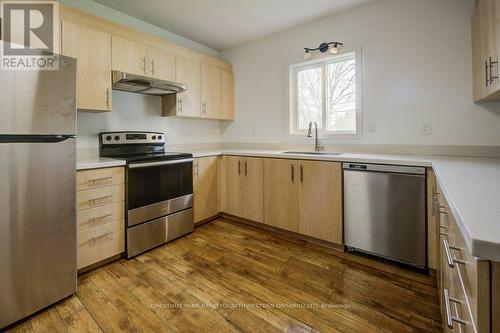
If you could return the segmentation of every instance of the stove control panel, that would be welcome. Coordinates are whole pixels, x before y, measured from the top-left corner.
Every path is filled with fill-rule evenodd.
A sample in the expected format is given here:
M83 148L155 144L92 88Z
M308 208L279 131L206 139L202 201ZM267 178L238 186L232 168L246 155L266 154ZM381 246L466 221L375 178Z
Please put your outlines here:
M164 133L158 132L141 132L132 131L128 132L108 132L100 133L100 142L102 146L108 145L129 144L164 144L165 142Z

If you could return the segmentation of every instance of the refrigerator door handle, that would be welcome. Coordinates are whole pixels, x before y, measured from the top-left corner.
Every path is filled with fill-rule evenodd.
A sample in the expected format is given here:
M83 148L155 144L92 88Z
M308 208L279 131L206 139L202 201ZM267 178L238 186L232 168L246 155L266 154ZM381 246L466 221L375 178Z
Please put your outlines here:
M76 137L73 135L18 135L0 134L0 144L3 143L56 143L65 141Z

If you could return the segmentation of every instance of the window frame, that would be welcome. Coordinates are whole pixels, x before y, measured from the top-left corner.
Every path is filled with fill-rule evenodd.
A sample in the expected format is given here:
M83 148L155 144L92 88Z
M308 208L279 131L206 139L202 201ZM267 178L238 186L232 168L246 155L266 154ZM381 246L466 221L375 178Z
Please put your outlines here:
M297 72L300 70L319 67L323 67L322 74L323 77L322 92L323 99L322 104L322 115L323 123L321 127L318 131L322 138L331 139L361 139L363 135L363 127L362 123L363 117L362 69L362 58L361 47L342 48L340 53L336 55L325 55L321 54L312 60L289 64L289 108L288 112L289 124L289 136L295 137L307 135L307 130L298 129L298 124L297 103L298 99L297 88ZM326 131L326 95L327 91L326 68L328 64L338 61L338 58L354 53L356 77L356 131Z

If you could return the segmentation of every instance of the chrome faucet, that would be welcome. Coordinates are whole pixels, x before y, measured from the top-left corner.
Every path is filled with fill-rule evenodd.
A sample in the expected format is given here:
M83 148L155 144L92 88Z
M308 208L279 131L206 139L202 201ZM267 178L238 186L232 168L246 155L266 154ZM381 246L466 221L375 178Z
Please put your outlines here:
M312 138L312 126L314 122L315 130L315 137L314 148L315 152L319 152L322 148L318 138L318 127L316 122L311 121L309 124L308 132L307 136L308 138Z

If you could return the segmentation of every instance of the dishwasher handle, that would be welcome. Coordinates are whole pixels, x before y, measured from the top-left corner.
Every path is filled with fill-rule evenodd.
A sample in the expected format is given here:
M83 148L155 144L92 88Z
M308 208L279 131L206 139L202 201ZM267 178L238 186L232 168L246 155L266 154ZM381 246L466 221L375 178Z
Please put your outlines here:
M426 167L409 166L391 165L375 164L357 163L346 162L341 164L344 170L359 171L368 171L379 172L396 173L409 174L422 175L426 175Z

